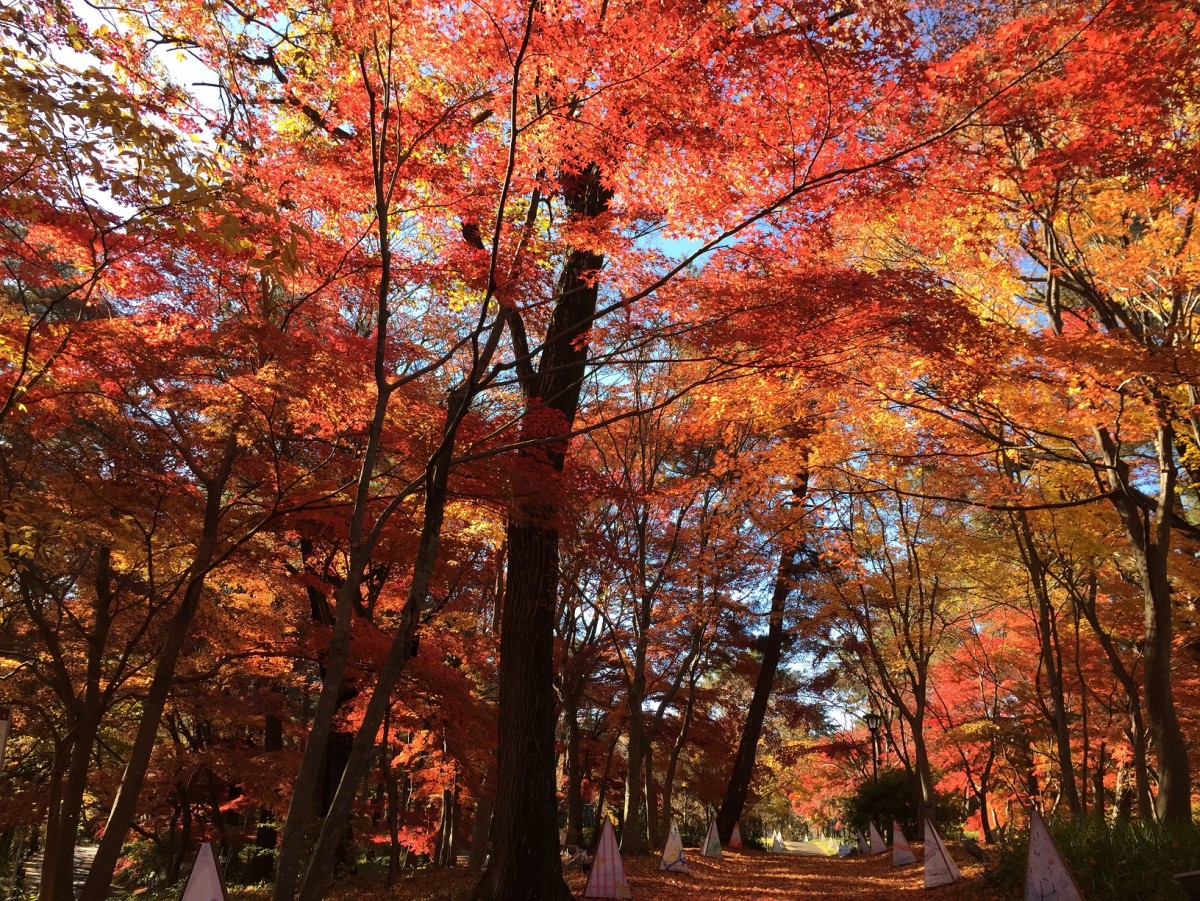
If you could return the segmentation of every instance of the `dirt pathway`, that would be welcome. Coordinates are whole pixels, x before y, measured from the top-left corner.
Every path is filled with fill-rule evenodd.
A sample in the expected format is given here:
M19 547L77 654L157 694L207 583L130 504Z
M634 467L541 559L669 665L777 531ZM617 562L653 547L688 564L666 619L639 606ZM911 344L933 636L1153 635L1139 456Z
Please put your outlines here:
M890 854L844 859L773 853L754 850L725 851L721 860L699 857L699 849L687 849L690 875L659 872L657 856L626 858L625 867L635 901L817 901L821 899L871 899L875 901L978 901L991 897L982 882L982 866L957 852L955 858L965 876L962 883L925 892L921 864L895 869L890 866ZM445 871L422 871L402 879L390 897L412 901L466 901L477 878L462 870ZM353 891L350 879L337 888L351 889L348 893L334 892L344 898L387 897L387 893L374 894L366 885ZM586 877L577 870L567 872L567 879L576 897L582 900ZM920 861L920 844L914 848Z
M890 854L845 859L750 851L725 851L720 860L701 857L697 849L688 854L689 876L659 872L657 858L630 859L625 866L635 901L680 901L700 898L727 901L802 901L844 898L885 900L924 898L931 901L981 897L979 865L955 858L963 871L965 884L925 892L922 869L919 864L901 868L890 867ZM570 875L569 880L578 897L582 897L584 881L582 876Z

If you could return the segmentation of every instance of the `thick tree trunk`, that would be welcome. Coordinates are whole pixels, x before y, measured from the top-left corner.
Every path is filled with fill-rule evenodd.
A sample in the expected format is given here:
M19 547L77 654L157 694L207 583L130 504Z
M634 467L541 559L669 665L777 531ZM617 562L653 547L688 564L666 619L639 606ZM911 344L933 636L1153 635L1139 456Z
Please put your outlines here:
M522 453L530 484L538 492L515 500L508 529L509 569L502 615L499 672L498 775L495 817L495 856L476 894L481 899L554 901L571 897L561 875L555 793L555 707L553 646L559 572L558 491L586 367L588 334L596 311L601 256L583 249L570 252L557 285L554 308L536 377L532 375L528 358L519 362L527 405L521 436L531 439L562 439ZM605 211L612 193L602 187L597 168L593 166L565 180L564 195L570 216L594 218Z
M441 814L438 831L435 838L434 866L441 868L453 866L453 855L452 851L454 828L454 816L455 806L453 788L447 787L441 792Z
M499 775L493 829L495 853L480 888L480 897L518 901L568 899L571 895L562 879L556 816L553 665L554 592L557 580L558 536L554 529L513 516L508 532L510 566L501 632L501 668L499 722ZM504 659L514 662L506 670Z

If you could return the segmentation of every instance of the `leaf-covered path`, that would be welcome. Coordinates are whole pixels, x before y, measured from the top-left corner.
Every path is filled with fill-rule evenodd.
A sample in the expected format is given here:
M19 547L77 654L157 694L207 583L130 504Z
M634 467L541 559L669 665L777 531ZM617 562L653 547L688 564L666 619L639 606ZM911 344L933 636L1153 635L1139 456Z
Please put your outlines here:
M982 882L982 867L963 854L954 856L963 872L963 883L925 892L920 864L894 870L890 865L890 855L844 859L796 855L773 854L755 850L726 851L720 860L700 857L698 849L688 849L690 875L659 872L657 856L630 858L624 862L635 901L775 901L816 901L820 899L874 899L880 901L923 898L929 901L962 901L989 897L988 889ZM425 871L400 882L393 897L414 901L466 901L474 881L467 872ZM582 898L586 878L576 870L568 874L568 881L577 898ZM363 898L362 891L347 892Z
M657 858L636 858L628 861L626 867L635 901L681 901L698 898L755 901L844 898L895 899L925 897L932 900L978 896L979 867L969 867L965 860L956 858L968 883L925 894L920 865L897 869L890 867L890 854L873 857L836 858L746 851L725 851L720 860L700 857L697 849L689 855L690 875L681 875L659 872ZM578 897L582 897L583 878L574 875L570 880Z

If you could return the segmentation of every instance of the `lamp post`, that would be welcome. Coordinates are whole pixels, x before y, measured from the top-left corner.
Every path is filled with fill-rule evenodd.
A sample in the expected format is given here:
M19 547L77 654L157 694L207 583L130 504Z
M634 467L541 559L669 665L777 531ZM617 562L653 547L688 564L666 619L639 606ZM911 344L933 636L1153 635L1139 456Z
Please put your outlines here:
M872 746L873 780L877 782L878 758L878 741L877 739L882 720L881 715L873 711L866 713L863 718L871 734Z

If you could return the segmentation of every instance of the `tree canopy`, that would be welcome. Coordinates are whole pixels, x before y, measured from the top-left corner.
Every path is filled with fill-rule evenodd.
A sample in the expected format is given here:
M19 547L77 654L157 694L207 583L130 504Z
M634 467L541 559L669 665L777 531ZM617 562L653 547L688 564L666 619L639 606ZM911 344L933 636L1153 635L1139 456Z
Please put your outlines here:
M0 695L14 718L1 771L0 854L14 870L32 844L42 847L41 898L101 901L113 885L178 884L200 840L214 841L232 883L270 882L275 901L315 901L360 861L379 862L391 885L406 867L483 865L475 897L567 899L559 845L590 844L611 813L627 853L660 848L675 817L689 835L714 816L723 837L832 832L859 820L873 772L909 793L897 814L990 839L1039 811L1177 826L1191 824L1200 728L1200 243L1200 14L1184 0L660 0L173 1L0 1ZM73 885L74 849L98 845L85 883Z

